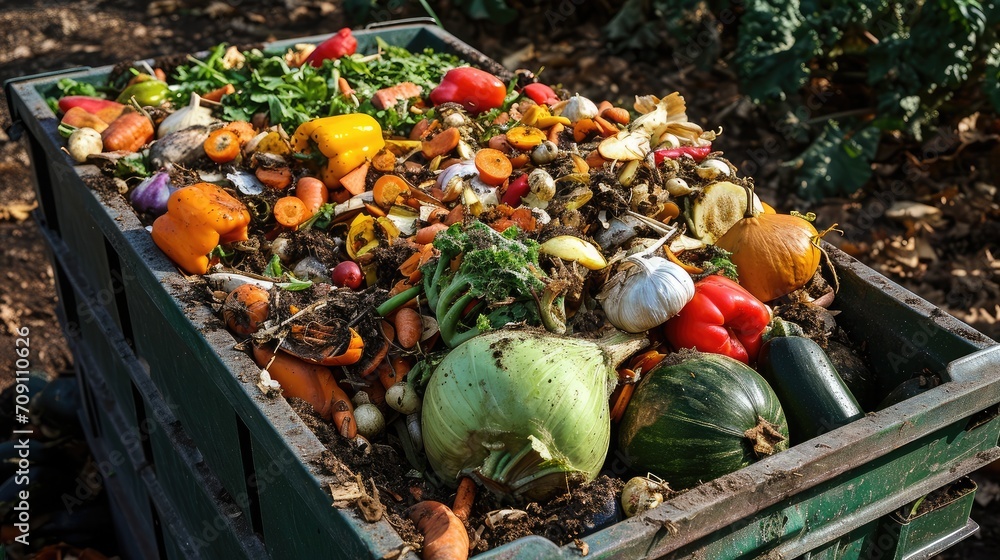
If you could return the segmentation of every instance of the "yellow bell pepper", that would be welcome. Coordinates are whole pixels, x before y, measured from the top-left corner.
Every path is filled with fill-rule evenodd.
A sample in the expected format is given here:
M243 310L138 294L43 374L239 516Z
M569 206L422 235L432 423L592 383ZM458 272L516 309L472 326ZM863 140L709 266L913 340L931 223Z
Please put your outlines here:
M168 200L166 213L157 218L153 223L152 236L155 244L182 269L191 274L206 274L209 266L209 253L219 245L248 239L249 212L243 204L220 187L209 183L199 183L174 191Z
M296 129L291 139L291 146L297 158L318 162L317 170L322 181L330 188L339 187L341 178L380 151L385 145L381 128L377 121L369 115L360 113L333 116L315 119L305 122Z

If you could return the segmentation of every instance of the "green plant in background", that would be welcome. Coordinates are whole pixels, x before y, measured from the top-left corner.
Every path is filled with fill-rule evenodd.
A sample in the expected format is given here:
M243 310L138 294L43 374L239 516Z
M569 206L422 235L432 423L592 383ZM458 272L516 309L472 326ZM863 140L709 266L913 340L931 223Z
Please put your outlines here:
M796 168L796 187L801 197L812 198L853 193L868 180L882 131L901 131L919 141L944 111L969 114L988 104L1000 111L1000 49L997 45L1000 14L997 0L915 0L908 2L885 0L750 0L746 2L629 0L605 28L608 38L620 48L646 49L667 44L673 48L675 61L711 64L719 46L705 40L705 28L736 34L736 49L731 61L739 74L741 90L757 102L768 104L778 112L782 135L794 141L810 143L790 165ZM825 91L844 90L849 111L830 103L835 94L827 93L829 119L802 110L819 80L829 85ZM714 25L703 23L706 11L714 15ZM691 29L690 22L695 20L703 29ZM697 49L686 49L696 37Z

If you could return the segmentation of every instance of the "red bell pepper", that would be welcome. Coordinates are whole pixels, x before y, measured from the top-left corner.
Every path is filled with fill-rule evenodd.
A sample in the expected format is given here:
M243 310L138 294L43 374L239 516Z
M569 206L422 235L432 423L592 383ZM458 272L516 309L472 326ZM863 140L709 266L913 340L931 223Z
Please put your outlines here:
M702 147L688 146L683 146L675 148L665 148L654 150L655 164L658 166L664 159L677 159L684 156L690 156L697 162L701 161L711 153L711 145Z
M430 94L430 100L435 105L450 102L462 104L469 113L478 114L502 106L507 94L506 86L499 78L485 71L469 67L459 67L448 71L440 84Z
M87 112L100 117L106 122L111 122L120 115L125 108L125 105L112 100L94 97L79 95L73 95L71 96L65 96L59 99L58 104L60 111L65 114L69 112L71 108L78 107Z
M355 53L359 44L349 28L342 28L337 33L318 45L306 59L305 62L315 67L321 66L323 61L329 59L335 59Z
M770 312L764 304L735 282L722 276L712 275L696 283L694 297L682 309L678 315L668 321L664 327L666 339L676 348L694 348L703 352L722 354L746 363L755 362L761 346L761 336L770 319Z
M530 190L530 186L528 180L528 174L522 174L515 179L510 181L502 197L501 202L512 207L517 207L521 204L521 200Z
M540 105L547 104L554 104L559 102L559 98L553 89L546 84L538 83L527 84L522 90L522 93Z

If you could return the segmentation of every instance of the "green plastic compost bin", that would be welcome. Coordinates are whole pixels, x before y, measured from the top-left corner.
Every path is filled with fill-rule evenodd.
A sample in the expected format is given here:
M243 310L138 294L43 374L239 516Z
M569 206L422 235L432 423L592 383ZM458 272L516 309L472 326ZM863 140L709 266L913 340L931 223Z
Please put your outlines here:
M34 213L49 245L60 302L60 320L72 348L85 400L83 421L112 499L125 553L131 557L188 558L380 558L398 553L405 544L385 520L368 524L351 511L331 507L330 485L343 484L322 467L323 446L283 399L266 399L256 387L259 368L233 345L235 341L209 309L191 297L193 286L157 248L125 199L119 193L87 187L100 172L91 165L77 165L62 151L57 118L43 101L61 77L103 83L111 68L84 68L14 80L5 85L14 127L29 149L40 208ZM999 457L1000 345L827 244L842 285L836 299L839 324L869 349L869 362L884 392L921 372L938 373L945 382L938 387L677 496L657 508L561 547L539 536L523 538L478 556L482 559L525 558L578 558L586 547L589 558L918 558L949 546L976 528L965 508L936 515L950 523L899 519L897 511ZM417 25L357 32L360 52L373 50L376 36L393 45L448 51L506 78L509 72L440 29ZM323 36L272 44L277 51L294 42L319 42ZM611 455L606 468L624 474L621 462Z

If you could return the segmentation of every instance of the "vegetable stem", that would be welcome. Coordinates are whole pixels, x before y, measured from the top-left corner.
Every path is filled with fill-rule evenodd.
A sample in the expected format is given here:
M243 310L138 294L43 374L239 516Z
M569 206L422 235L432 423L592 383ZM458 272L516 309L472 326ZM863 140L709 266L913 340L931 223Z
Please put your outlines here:
M616 331L596 341L603 350L611 367L615 369L628 358L648 346L649 342L644 333L627 333L620 331Z
M421 293L423 289L423 285L416 285L388 299L376 308L376 313L380 316L384 317L397 309Z

